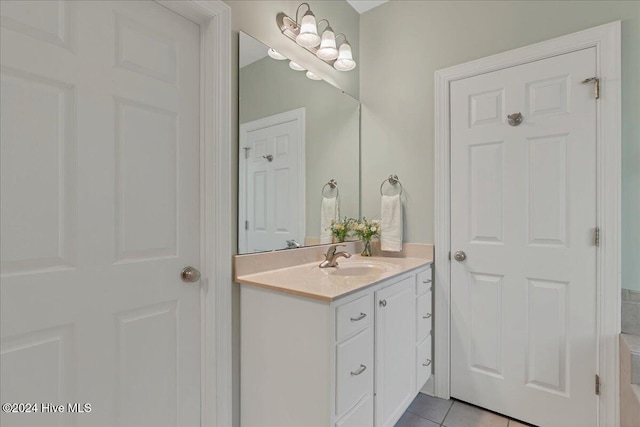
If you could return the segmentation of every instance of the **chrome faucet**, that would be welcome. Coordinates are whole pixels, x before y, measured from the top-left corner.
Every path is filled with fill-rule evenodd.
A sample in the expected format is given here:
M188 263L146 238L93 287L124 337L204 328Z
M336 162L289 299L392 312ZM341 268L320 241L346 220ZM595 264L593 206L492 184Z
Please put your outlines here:
M327 253L325 255L326 259L318 266L321 268L334 267L338 267L337 259L340 257L350 258L352 255L345 251L336 252L337 246L346 247L346 245L331 245L328 249Z
M287 248L288 249L300 248L303 246L294 239L291 240L286 240Z

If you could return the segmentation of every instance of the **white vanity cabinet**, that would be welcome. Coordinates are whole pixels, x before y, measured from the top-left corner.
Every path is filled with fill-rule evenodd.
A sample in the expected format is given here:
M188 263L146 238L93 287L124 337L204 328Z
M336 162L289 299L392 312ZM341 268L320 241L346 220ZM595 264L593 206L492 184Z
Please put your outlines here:
M375 292L376 307L375 330L375 351L376 371L375 386L376 394L375 405L376 427L393 426L415 396L416 387L415 356L416 301L415 292L416 283L415 274L402 280L387 286Z
M432 271L430 267L419 272L416 277L417 281L416 286L416 333L415 340L416 362L415 373L416 371L416 392L420 391L430 377L432 372L432 332L433 328L432 295Z
M430 294L430 285L424 288L421 277L431 278L430 264L384 280L332 301L324 301L249 285L241 286L241 426L316 427L393 427L429 377L422 368L423 356L430 358L430 341L427 355L419 346L426 342L419 314L430 313L431 300L424 308L425 295Z

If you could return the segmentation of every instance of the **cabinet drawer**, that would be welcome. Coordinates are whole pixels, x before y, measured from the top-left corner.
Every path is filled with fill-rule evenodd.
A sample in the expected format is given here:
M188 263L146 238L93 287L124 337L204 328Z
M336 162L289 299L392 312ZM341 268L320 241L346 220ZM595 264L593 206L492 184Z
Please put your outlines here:
M374 369L373 360L373 336L371 327L359 332L359 333L336 346L336 400L335 405L336 411L336 415L340 416L349 410L363 397L367 394L373 395L373 373Z
M338 427L370 427L374 425L373 420L373 416L374 412L373 407L373 398L368 394L351 412L347 414L335 424Z
M417 345L416 352L416 360L417 364L416 369L416 380L417 378L416 386L418 392L423 387L430 377L432 370L431 337L430 334L424 341Z
M352 334L369 326L372 320L372 295L369 294L336 308L336 342Z
M417 272L416 295L421 295L431 289L432 283L432 270L433 269L429 268L425 270L418 273Z
M432 314L432 292L430 291L416 298L417 308L416 306L417 319L417 337L416 342L422 342L430 333L432 329L432 323L433 319Z

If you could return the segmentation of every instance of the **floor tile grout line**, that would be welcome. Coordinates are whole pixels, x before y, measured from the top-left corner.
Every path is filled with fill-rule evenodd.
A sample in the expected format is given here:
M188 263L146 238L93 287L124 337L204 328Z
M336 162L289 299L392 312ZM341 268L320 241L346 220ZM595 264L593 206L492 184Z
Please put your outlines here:
M452 400L452 402L443 419L441 423L440 422L440 427L447 427L443 425L448 415L452 408L455 403L456 402Z
M404 412L407 412L417 416L420 418L424 419L433 423L441 425L440 423L415 412L411 411L408 409ZM445 416L446 418L446 415ZM443 420L444 422L444 419Z

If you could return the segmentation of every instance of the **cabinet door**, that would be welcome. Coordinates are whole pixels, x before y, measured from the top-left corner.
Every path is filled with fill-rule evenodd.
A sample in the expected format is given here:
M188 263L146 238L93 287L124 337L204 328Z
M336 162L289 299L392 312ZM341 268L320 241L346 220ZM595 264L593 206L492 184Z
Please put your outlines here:
M423 342L417 345L416 350L417 357L416 364L416 376L417 380L416 387L416 394L427 383L432 371L432 355L431 344L432 338L430 335L425 338Z
M417 317L417 343L422 342L432 330L432 296L431 292L427 292L427 293L418 297L416 301Z
M376 394L376 427L382 427L393 426L397 421L413 399L415 392L416 373L415 368L416 346L415 315L415 277L410 277L376 292L375 340L376 358L376 374L375 378Z

